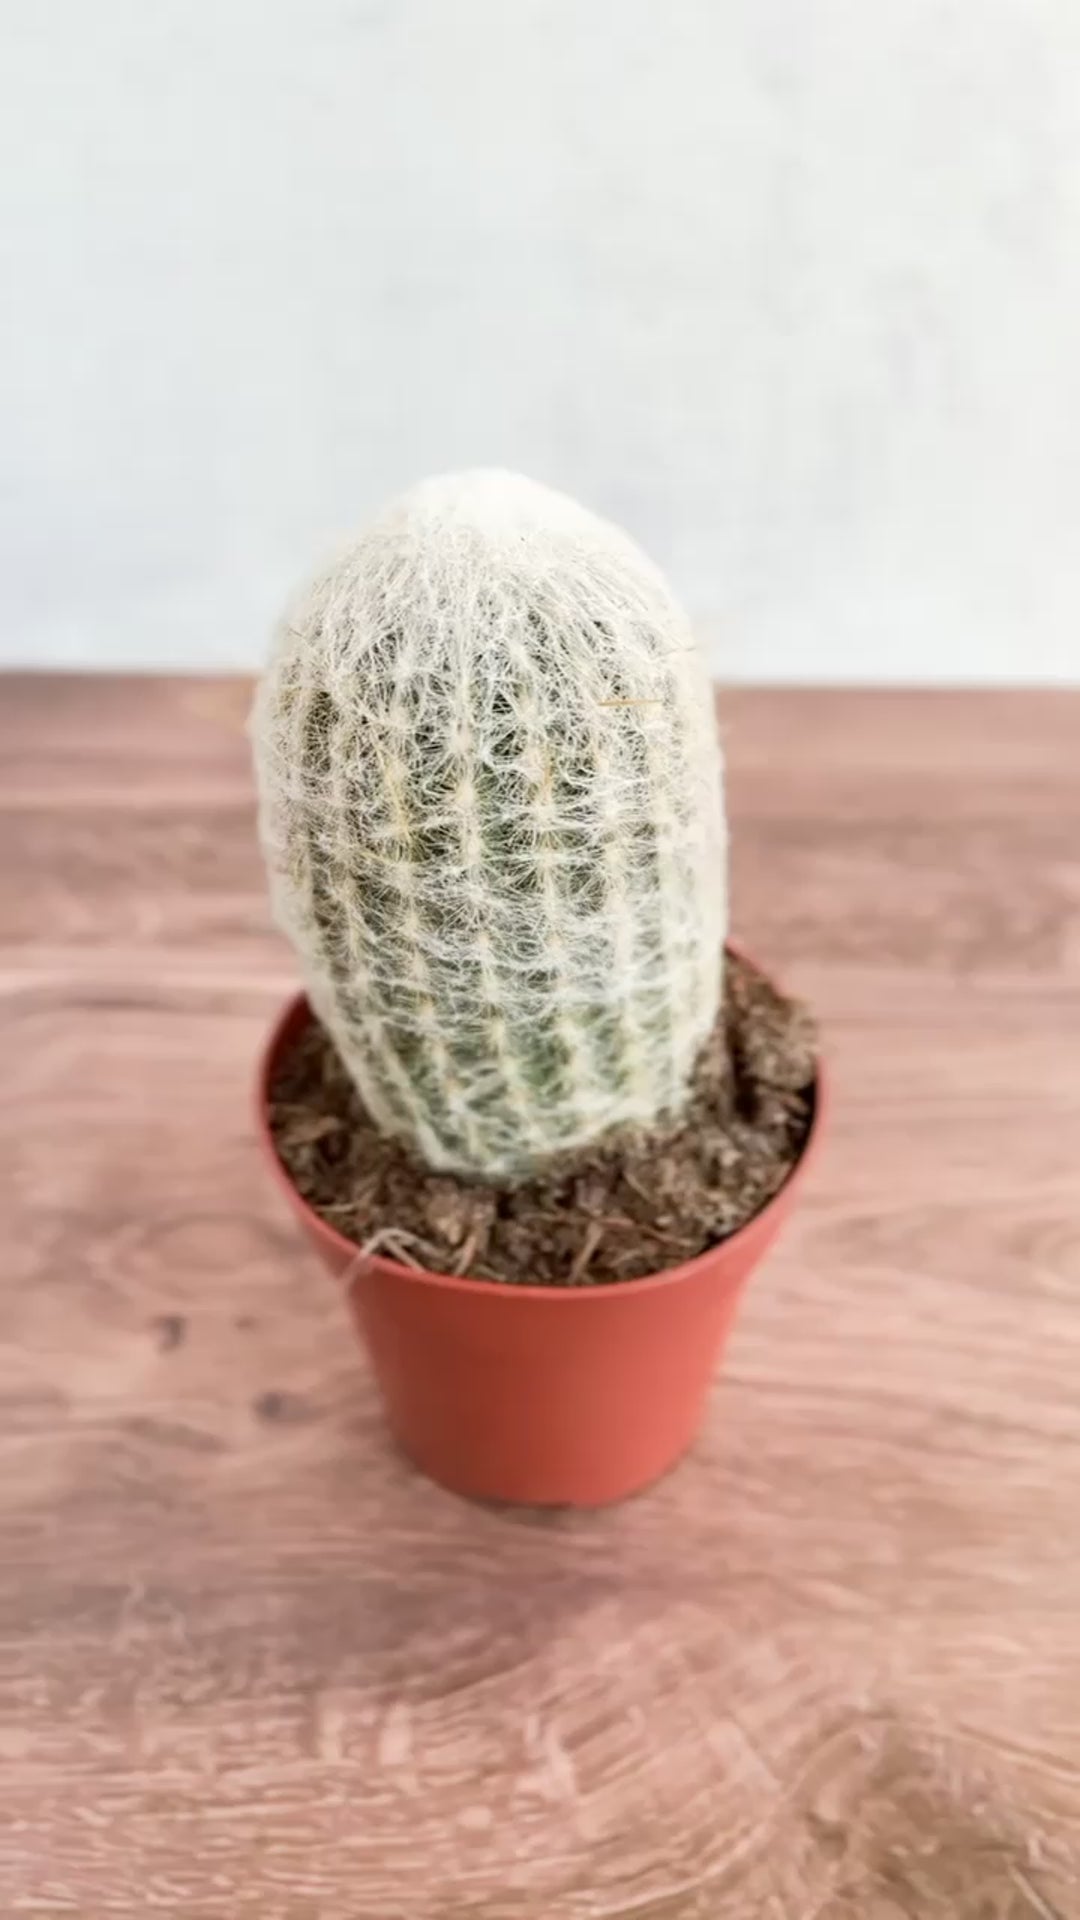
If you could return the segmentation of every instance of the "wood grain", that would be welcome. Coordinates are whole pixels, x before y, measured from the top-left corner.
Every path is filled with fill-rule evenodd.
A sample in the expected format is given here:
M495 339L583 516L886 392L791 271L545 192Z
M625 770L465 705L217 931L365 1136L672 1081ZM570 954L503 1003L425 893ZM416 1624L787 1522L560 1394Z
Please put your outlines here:
M252 1056L293 968L268 926L253 839L241 685L227 683L26 678L0 685L3 1292L0 1298L0 1912L199 1920L817 1920L1042 1920L1080 1915L1080 1414L1080 790L1077 695L740 692L726 700L738 937L818 1006L835 1074L832 1138L796 1227L751 1290L700 1447L663 1487L617 1511L582 1518L472 1509L430 1488L390 1451L338 1301L290 1229L256 1159L248 1108Z

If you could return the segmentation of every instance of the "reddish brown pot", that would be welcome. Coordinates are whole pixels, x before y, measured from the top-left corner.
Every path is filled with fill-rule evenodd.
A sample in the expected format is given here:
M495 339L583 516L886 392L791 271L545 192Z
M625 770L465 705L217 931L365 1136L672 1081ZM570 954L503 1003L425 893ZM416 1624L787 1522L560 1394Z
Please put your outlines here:
M301 993L285 1006L264 1049L258 1080L258 1125L264 1148L279 1184L312 1245L345 1287L354 1319L370 1354L391 1429L406 1453L429 1477L462 1495L499 1501L594 1506L617 1500L649 1484L674 1465L696 1436L710 1382L733 1319L743 1284L769 1247L791 1207L821 1131L825 1088L819 1065L813 1125L802 1156L783 1187L759 1214L718 1247L678 1267L648 1277L585 1288L503 1284L413 1270L380 1255L366 1255L315 1213L298 1192L275 1150L268 1119L269 1093L277 1062L311 1015Z

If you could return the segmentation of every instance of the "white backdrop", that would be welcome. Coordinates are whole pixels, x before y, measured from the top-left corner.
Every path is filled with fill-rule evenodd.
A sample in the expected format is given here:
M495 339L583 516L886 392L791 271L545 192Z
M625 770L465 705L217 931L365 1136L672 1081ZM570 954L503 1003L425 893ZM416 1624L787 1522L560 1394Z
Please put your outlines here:
M514 464L626 522L665 566L710 637L718 671L752 679L1080 679L1080 9L1074 0L249 0L9 0L2 10L0 208L5 286L0 344L2 658L11 663L220 667L254 663L286 587L385 495L427 471L460 464Z

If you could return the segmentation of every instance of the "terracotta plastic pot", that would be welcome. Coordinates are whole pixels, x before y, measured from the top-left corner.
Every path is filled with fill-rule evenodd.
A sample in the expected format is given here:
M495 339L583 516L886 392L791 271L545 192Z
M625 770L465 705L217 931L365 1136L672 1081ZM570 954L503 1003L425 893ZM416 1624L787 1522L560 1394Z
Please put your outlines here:
M781 1189L759 1214L718 1247L682 1265L642 1279L582 1288L503 1284L413 1270L380 1255L367 1255L319 1217L301 1197L276 1153L268 1122L269 1092L279 1060L311 1017L301 993L287 1003L266 1044L258 1079L258 1123L264 1147L280 1186L314 1248L345 1287L355 1322L369 1351L391 1429L405 1451L429 1477L464 1496L508 1502L594 1506L627 1496L663 1475L691 1445L744 1282L771 1244L790 1209L821 1129L825 1087L819 1065L813 1123L802 1157Z

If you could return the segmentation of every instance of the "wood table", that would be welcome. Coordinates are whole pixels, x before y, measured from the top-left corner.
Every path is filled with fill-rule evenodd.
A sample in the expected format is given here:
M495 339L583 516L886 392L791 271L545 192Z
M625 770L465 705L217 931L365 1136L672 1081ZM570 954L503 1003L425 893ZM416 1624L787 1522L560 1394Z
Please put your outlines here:
M252 1058L294 971L266 918L238 682L18 677L2 682L2 1088L0 1913L278 1920L1032 1920L1080 1916L1080 695L740 691L725 699L738 937L818 1007L836 1084L830 1139L796 1225L751 1288L700 1445L667 1483L620 1509L589 1515L480 1510L434 1490L391 1450L335 1290L301 1247L256 1157L250 1109Z

